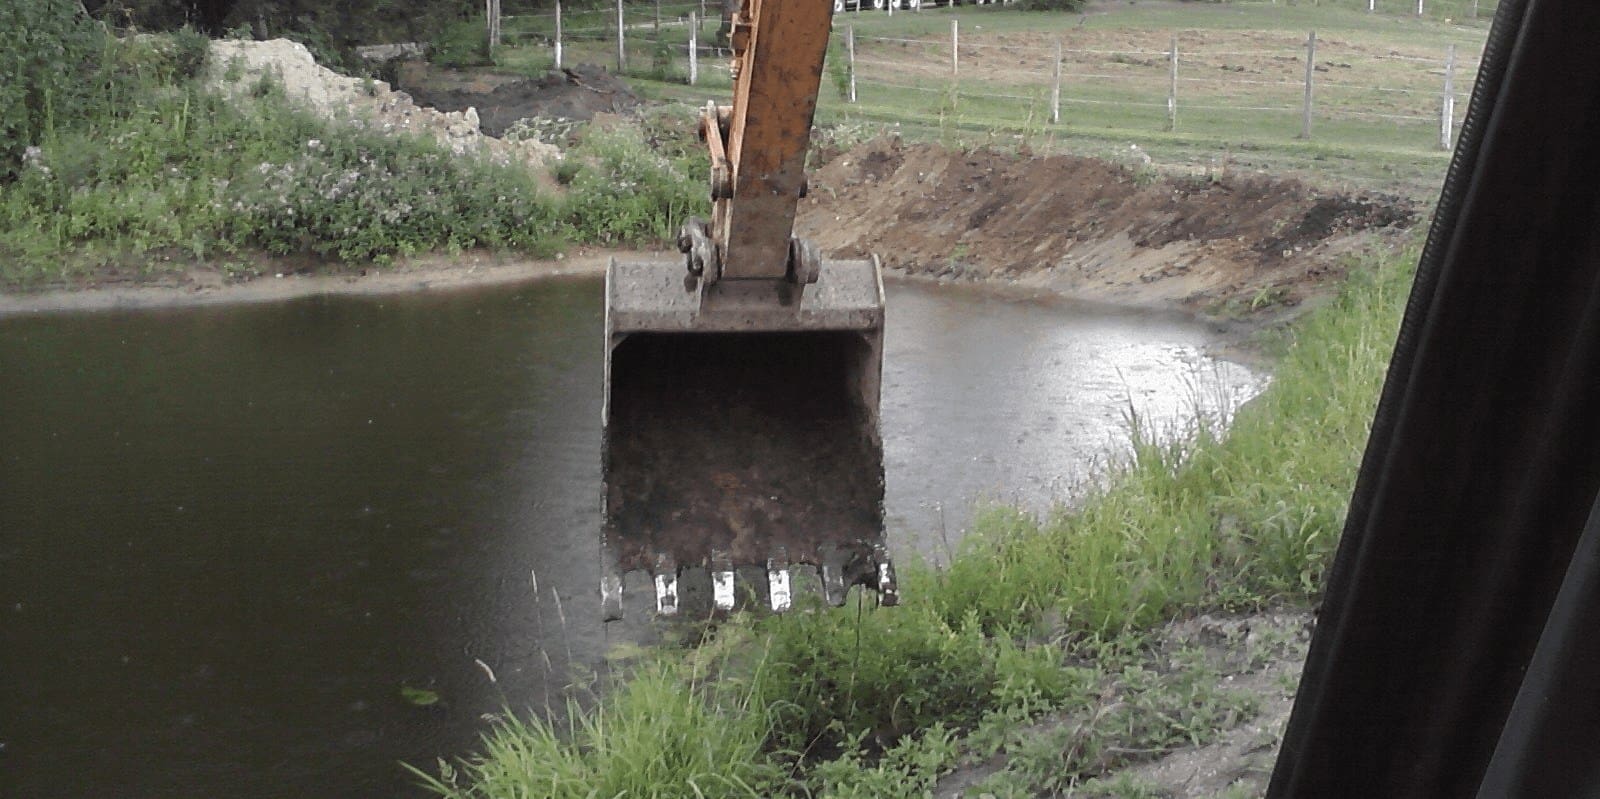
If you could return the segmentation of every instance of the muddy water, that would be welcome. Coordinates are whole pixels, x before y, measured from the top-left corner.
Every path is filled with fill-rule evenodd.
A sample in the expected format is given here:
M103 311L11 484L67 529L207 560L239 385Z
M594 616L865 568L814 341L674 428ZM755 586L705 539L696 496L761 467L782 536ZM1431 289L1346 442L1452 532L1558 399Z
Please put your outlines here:
M570 662L596 668L610 643L639 634L637 619L605 631L595 620L601 316L599 282L578 280L443 295L303 299L274 305L0 319L0 796L366 796L405 794L412 780L395 765L470 750L490 711L544 706ZM938 556L982 496L1039 506L1083 475L1083 465L1118 440L1128 402L1157 419L1187 413L1195 395L1240 394L1251 375L1199 356L1206 331L1182 322L1001 300L969 292L892 286L884 406L890 532L898 547Z

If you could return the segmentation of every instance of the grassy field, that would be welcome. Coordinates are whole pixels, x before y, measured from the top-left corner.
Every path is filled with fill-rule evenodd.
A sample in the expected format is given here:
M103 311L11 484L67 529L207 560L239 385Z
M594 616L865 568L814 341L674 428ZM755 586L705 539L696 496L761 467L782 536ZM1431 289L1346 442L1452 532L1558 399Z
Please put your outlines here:
M1364 2L1288 5L1244 3L1145 3L1098 7L1086 14L1017 11L998 6L944 8L915 12L839 14L817 121L867 131L888 129L959 144L986 143L1123 159L1148 157L1176 170L1209 170L1223 161L1239 169L1303 176L1319 182L1396 191L1431 200L1448 154L1439 146L1445 65L1450 46L1456 49L1454 121L1462 118L1488 25L1489 5L1477 20L1424 15L1366 12ZM649 6L629 10L629 69L641 91L652 97L694 103L726 98L729 88L724 57L703 54L698 85L686 86L688 28L675 20L698 6L667 4L658 47ZM520 32L495 57L503 68L534 73L550 66L549 18L524 18ZM568 38L564 61L615 65L615 43L600 14L580 25L598 39ZM1301 138L1307 34L1314 29L1318 37L1311 137ZM845 31L856 38L857 103L846 102ZM1050 120L1056 43L1063 47L1060 120ZM1175 38L1179 54L1176 121L1169 126L1170 48ZM951 80L951 21L960 24L958 76ZM705 24L703 42L714 33L714 24Z

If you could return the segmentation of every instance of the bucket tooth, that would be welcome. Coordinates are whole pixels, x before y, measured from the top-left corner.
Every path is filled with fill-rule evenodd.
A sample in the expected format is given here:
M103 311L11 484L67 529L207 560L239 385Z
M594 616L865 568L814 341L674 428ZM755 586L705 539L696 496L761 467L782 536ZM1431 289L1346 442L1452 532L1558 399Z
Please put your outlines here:
M657 560L654 578L657 613L664 616L676 615L679 609L677 568L675 563L669 556L661 555Z
M890 607L898 605L899 598L897 580L892 563L885 548L880 546L876 548L875 554L876 578L876 587L881 605Z
M730 558L726 554L718 553L713 556L712 582L715 608L722 611L731 611L735 603L735 572Z
M878 261L823 261L814 284L748 279L686 280L682 262L613 261L607 273L607 337L603 453L603 606L610 619L621 606L613 576L642 570L655 576L659 608L664 614L688 600L668 603L663 556L678 570L705 569L711 573L713 605L726 611L736 606L737 569L764 570L769 605L779 610L793 605L792 570L802 564L822 568L827 600L840 605L850 585L894 589L893 571L878 568L884 561L883 456L878 414L882 362L883 296ZM760 576L746 575L759 590Z
M602 539L600 543L600 621L622 621L622 573L618 570L609 542ZM533 589L538 593L538 587Z
M781 547L779 552L767 562L767 573L769 602L771 609L775 612L783 612L789 610L792 605L792 593L789 566L787 558Z
M844 604L849 585L846 581L845 574L845 556L836 550L825 553L821 567L821 576L825 601L830 605L836 607Z

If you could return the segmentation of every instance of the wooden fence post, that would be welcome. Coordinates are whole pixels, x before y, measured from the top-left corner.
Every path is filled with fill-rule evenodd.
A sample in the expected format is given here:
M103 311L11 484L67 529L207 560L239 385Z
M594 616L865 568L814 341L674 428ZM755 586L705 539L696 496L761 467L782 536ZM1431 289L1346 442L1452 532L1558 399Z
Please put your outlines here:
M500 42L500 0L486 0L487 43L490 51L499 46Z
M1168 118L1167 123L1167 131L1175 131L1176 125L1178 74L1178 61L1177 38L1175 34L1170 39L1169 60L1169 91L1167 101Z
M855 41L853 26L847 27L846 45L848 64L848 102L853 104L857 102L857 80L856 76Z
M1314 73L1316 38L1315 32L1311 31L1308 36L1307 43L1307 55L1305 75L1302 126L1299 138L1306 139L1311 139L1314 92L1314 84L1313 79Z
M1058 38L1055 43L1055 54L1053 72L1053 83L1051 99L1051 124L1060 124L1060 99L1063 55L1061 42Z
M626 73L625 28L625 22L623 0L616 0L616 18L617 50L616 54L617 70L619 75Z
M958 20L952 18L951 23L951 53L952 79L957 78L959 65L958 44Z
M1441 122L1439 146L1441 150L1451 150L1453 134L1453 123L1455 103L1454 90L1454 75L1456 64L1456 46L1452 43L1448 48L1444 76L1443 95L1441 105Z
M555 0L554 10L555 14L554 64L555 69L562 69L563 65L563 30L562 9L560 0Z
M688 83L691 87L697 83L697 60L699 17L692 10L689 14L688 72Z

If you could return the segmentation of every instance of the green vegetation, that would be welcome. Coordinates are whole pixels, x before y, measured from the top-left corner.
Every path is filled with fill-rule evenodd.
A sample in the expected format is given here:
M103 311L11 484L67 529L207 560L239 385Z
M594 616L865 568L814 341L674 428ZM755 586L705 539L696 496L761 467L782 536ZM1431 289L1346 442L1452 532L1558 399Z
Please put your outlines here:
M489 738L484 752L429 783L443 796L518 797L561 785L559 796L735 796L920 797L953 765L1004 752L1012 766L984 784L996 797L1073 789L1092 795L1142 796L1138 781L1119 777L1093 783L1113 769L1211 738L1256 711L1254 695L1221 689L1215 653L1164 645L1157 630L1168 620L1210 610L1247 611L1309 602L1336 540L1406 292L1414 251L1378 257L1356 270L1338 297L1309 316L1277 345L1281 354L1271 387L1237 414L1228 429L1201 421L1184 436L1157 438L1134 421L1132 455L1111 469L1091 496L1042 520L1007 509L988 510L947 569L907 568L902 575L904 604L896 609L822 608L722 625L697 649L668 654L610 689L599 708L560 731L541 721L506 720ZM1234 640L1223 651L1245 650L1247 671L1270 657Z
M455 155L433 143L322 121L293 108L270 79L249 87L247 101L231 101L204 87L199 78L207 40L193 33L120 39L71 11L68 0L56 0L15 11L0 46L0 63L19 64L24 79L0 90L0 283L29 283L112 267L147 273L205 259L250 271L259 254L383 262L395 255L483 247L548 255L568 241L614 244L656 242L669 238L675 221L706 204L698 153L659 154L647 146L639 128L626 126L588 135L571 149L558 177L569 183L563 192L544 188L528 170ZM60 48L32 48L37 40L60 42Z

